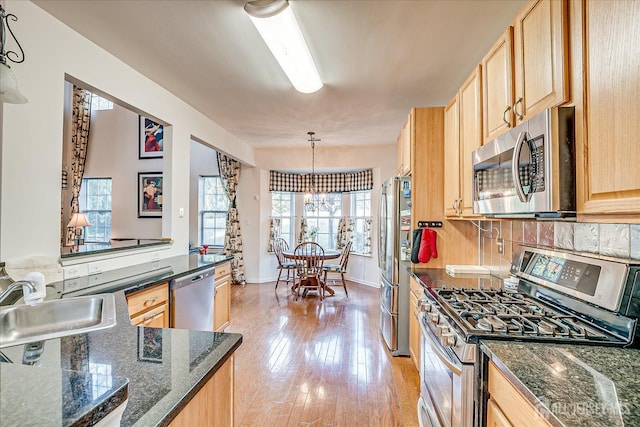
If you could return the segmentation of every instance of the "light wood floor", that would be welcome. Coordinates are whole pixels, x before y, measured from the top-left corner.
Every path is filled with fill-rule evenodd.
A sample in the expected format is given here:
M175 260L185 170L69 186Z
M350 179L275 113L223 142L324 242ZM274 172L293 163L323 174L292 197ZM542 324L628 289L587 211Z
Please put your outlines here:
M349 298L345 298L343 287L335 287L336 295L320 301L313 293L297 301L281 282L276 293L274 283L238 285L232 286L231 324L225 331L243 333L243 343L236 352L235 387L235 426L417 426L416 404L419 396L419 375L409 357L393 357L386 348L379 332L379 289L348 282Z

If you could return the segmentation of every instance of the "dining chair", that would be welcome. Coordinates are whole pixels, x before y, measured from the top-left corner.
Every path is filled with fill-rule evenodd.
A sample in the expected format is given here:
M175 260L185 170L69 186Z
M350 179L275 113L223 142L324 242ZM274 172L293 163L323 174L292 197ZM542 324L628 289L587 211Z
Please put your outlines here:
M324 298L324 284L322 280L324 257L324 249L317 242L302 242L294 249L294 260L297 277L294 286L296 293L296 301L302 288L305 295L310 290L317 290L319 296L321 300Z
M345 279L344 275L347 270L347 265L352 244L352 241L349 241L345 246L342 253L338 264L325 264L323 267L323 280L326 285L328 274L340 274L340 280L345 291L346 296L348 297L348 293ZM331 280L333 280L333 285L336 285L335 278Z
M276 256L278 263L278 275L275 286L276 291L282 274L285 269L287 273L285 283L286 284L293 281L295 267L295 263L287 260L284 256L282 252L288 250L289 248L287 241L283 238L279 237L274 240L274 252Z

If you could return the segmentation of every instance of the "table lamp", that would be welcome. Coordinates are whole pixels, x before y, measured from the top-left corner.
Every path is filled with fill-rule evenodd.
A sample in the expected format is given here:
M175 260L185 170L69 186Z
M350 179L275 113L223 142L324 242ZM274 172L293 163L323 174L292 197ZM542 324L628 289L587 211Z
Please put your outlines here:
M76 228L89 226L91 225L84 213L76 212L78 213L73 213L68 225L69 228ZM82 236L82 229L78 235L77 233L74 242L76 246L84 244L84 239L80 236Z

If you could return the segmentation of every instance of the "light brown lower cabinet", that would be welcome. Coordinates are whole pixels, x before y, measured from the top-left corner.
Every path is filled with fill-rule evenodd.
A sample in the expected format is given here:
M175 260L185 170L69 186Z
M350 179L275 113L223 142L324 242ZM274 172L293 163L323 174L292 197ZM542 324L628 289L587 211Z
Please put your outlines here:
M144 313L134 317L131 317L131 322L132 326L139 326L161 328L167 328L169 321L168 304L164 303Z
M487 406L487 413L486 426L489 427L513 427L513 426L502 412L498 406L493 399L489 399Z
M213 376L176 417L170 424L170 427L191 427L196 426L219 427L229 427L234 425L234 355L232 355L219 369Z
M490 396L487 407L487 427L521 426L536 427L550 427L551 425L525 396L522 395L492 361L489 364L488 387Z
M163 282L156 285L137 291L127 294L126 297L128 309L132 326L138 326L168 328L169 324L168 299L168 282Z
M410 279L410 302L409 311L410 309L409 318L409 347L411 359L419 372L420 368L420 364L421 350L420 346L421 332L418 318L416 316L418 312L418 302L420 297L421 299L423 292L422 287L413 276Z
M231 265L230 261L216 266L214 275L215 281L214 314L214 321L213 330L217 332L223 332L226 327L230 324L231 277Z

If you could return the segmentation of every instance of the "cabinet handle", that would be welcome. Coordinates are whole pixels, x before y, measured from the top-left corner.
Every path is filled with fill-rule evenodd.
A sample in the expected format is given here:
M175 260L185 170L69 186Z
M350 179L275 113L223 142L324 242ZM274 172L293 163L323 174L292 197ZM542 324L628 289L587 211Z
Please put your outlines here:
M156 295L149 299L145 300L144 304L142 305L146 306L146 305L154 303L158 298L158 296Z
M458 215L462 215L462 199L458 199L458 203L457 207L458 211Z
M523 119L523 115L519 113L518 114L517 106L522 103L523 99L521 96L515 103L513 107L513 110L517 120L522 121Z
M508 106L504 111L503 114L503 121L507 127L508 128L512 127L511 126L511 124L509 120L507 120L506 115L511 109L512 108Z
M143 322L145 323L153 319L159 315L161 313L157 313L155 312L148 315L143 318L144 319Z
M452 206L454 210L456 213L457 215L458 211L458 207L459 199L455 199L452 204Z

